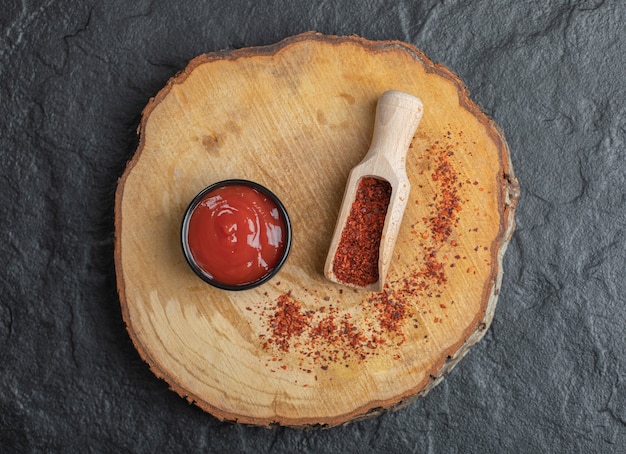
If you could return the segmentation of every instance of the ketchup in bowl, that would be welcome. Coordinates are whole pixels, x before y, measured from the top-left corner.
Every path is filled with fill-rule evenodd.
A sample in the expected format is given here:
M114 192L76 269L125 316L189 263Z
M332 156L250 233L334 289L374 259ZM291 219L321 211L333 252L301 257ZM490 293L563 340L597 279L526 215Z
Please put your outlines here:
M181 235L183 250L188 263L197 275L207 282L216 287L229 290L244 290L260 285L275 275L286 259L291 245L291 226L286 210L278 198L266 188L256 183L245 180L226 180L207 187L194 198L184 216Z

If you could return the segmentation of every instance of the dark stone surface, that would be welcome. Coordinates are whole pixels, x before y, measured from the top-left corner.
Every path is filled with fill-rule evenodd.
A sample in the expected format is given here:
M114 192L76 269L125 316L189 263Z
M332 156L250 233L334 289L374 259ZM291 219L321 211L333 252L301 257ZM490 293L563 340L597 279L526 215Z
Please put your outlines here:
M626 8L621 0L536 2L498 1L269 1L59 1L4 0L0 17L0 178L2 184L0 274L0 451L7 452L434 452L624 452L626 444L626 83ZM506 273L495 319L485 338L431 394L400 411L332 430L304 432L285 428L270 430L222 423L180 398L151 373L131 344L122 321L115 285L113 254L113 198L117 180L136 145L135 131L143 105L191 58L204 52L268 44L310 29L329 34L357 34L370 39L397 39L412 43L462 77L476 102L504 128L522 190L517 230L505 259Z

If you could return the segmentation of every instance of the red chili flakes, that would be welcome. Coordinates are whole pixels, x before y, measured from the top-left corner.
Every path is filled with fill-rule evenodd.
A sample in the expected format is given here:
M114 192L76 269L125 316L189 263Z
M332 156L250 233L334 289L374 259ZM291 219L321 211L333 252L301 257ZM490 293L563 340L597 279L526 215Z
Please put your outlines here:
M260 312L264 314L271 313L266 319L266 323L270 332L269 339L263 343L263 348L267 351L273 351L277 353L295 351L301 355L300 369L308 373L312 372L310 367L305 367L304 359L326 370L329 364L348 360L352 358L359 361L364 359L366 355L361 351L368 340L366 334L350 321L351 314L340 311L332 306L322 306L317 311L309 310L303 310L301 304L293 299L289 292L278 297L274 306Z
M430 148L425 150L424 158L428 160L434 194L430 208L429 216L421 219L428 228L418 234L424 245L425 251L422 267L409 280L422 282L422 287L427 288L433 285L441 287L447 283L446 269L453 268L457 265L453 262L449 263L448 255L441 256L440 251L446 245L458 247L457 239L451 238L458 224L463 202L458 192L463 183L459 180L459 176L454 164L455 149L458 145L457 141L452 142L452 136L449 132L442 141L436 141ZM472 184L472 180L467 179L466 184ZM459 259L458 254L454 259Z
M438 189L438 193L435 197L435 207L433 215L430 219L431 232L436 242L443 242L447 241L457 220L457 215L461 208L461 200L457 192L457 185L458 177L456 171L448 159L448 155L439 155L436 159L437 165L431 177L436 182Z
M402 298L394 298L386 292L381 292L376 294L372 298L372 302L378 312L378 320L382 329L388 333L392 333L401 334L401 328L407 314L406 303Z
M436 142L422 153L428 164L428 172L435 195L432 200L420 203L429 211L417 224L425 227L424 231L414 224L411 231L422 243L424 252L421 263L414 271L387 283L383 291L376 293L359 292L355 287L351 296L362 297L359 305L346 309L328 303L331 298L327 295L317 295L315 309L306 309L288 292L268 301L263 308L256 307L268 332L258 338L264 349L270 356L279 357L287 352L301 356L297 367L308 375L313 370L328 371L330 364L341 364L344 368L385 351L396 359L402 356L395 349L405 341L404 327L418 328L416 314L432 314L435 323L442 323L448 315L432 313L446 310L448 306L439 302L431 308L425 299L441 298L448 281L447 272L467 258L450 252L448 248L457 246L459 216L464 202L458 192L462 186L454 161L456 142L444 135L443 140ZM365 178L360 181L355 200L335 258L335 273L339 281L363 286L378 280L378 251L391 191L389 183L373 178ZM267 363L277 365L273 360Z
M276 309L270 320L269 325L271 329L272 335L270 342L274 343L283 351L288 352L291 339L302 334L308 326L311 318L311 313L302 312L301 304L293 299L290 293L284 293L277 298Z
M351 284L363 287L378 281L378 270L379 248L386 215L391 195L391 185L387 181L371 177L364 177L359 183L356 195L338 245L337 251L334 258L334 272L337 279L346 284Z
M345 320L341 321L341 336L344 341L350 345L350 347L355 348L359 347L364 344L367 340L366 336L361 333L355 325Z
M435 283L439 285L444 285L447 281L447 276L445 270L445 264L437 260L437 256L436 251L433 251L425 257L424 264L423 268L418 272L419 276L424 278L430 282Z
M311 337L314 343L317 338L326 340L330 344L334 343L337 339L336 332L337 332L337 328L334 322L334 316L335 315L331 314L322 319L317 325L316 327L311 330Z

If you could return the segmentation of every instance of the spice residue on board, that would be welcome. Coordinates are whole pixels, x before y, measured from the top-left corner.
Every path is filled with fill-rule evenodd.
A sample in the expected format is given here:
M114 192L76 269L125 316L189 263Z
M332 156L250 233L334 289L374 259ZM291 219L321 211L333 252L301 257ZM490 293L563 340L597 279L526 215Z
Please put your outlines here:
M267 332L259 337L262 342L263 349L273 354L267 366L279 363L283 354L295 354L300 357L299 369L310 373L315 367L326 371L331 364L341 364L345 367L379 354L381 347L401 344L406 340L402 325L410 313L402 302L390 302L386 299L381 300L382 292L378 296L365 298L354 312L343 309L336 303L331 302L324 297L317 299L319 306L314 310L308 309L289 292L285 292L265 305L252 310L265 321ZM414 319L413 326L417 326Z
M379 280L378 262L379 258L379 249L386 215L389 204L392 189L390 183L384 180L372 177L364 177L359 182L354 201L342 232L333 263L333 271L337 280L343 283L364 287Z
M416 155L415 161L418 169L412 203L424 206L419 215L407 225L410 241L419 243L419 253L404 260L412 264L406 270L392 275L381 292L360 292L356 290L337 289L335 295L317 294L315 290L304 290L299 301L300 292L286 290L276 297L269 297L253 309L255 315L259 316L265 329L259 338L263 348L268 354L267 367L274 372L294 367L293 358L298 358L298 368L316 379L319 372L334 367L348 368L380 355L398 360L402 359L400 346L425 324L445 324L449 311L456 310L457 303L447 296L450 274L455 268L465 270L472 260L459 250L463 235L470 235L457 229L468 193L479 189L478 182L460 177L465 173L456 155L466 145L448 133L432 141ZM347 296L357 299L348 309L341 304ZM486 253L488 247L481 245L475 249L476 253ZM430 343L429 333L423 332L424 343ZM289 356L289 367L283 359ZM400 248L398 255L406 253Z

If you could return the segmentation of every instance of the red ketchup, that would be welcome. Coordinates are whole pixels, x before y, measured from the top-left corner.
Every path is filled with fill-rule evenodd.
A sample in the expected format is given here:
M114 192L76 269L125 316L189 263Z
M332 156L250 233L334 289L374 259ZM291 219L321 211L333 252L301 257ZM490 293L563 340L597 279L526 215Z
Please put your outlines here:
M245 184L235 183L217 187L207 192L193 209L189 218L187 237L189 251L196 265L212 280L227 286L239 286L255 282L272 273L283 257L286 247L288 223L278 205L268 196L255 188Z

